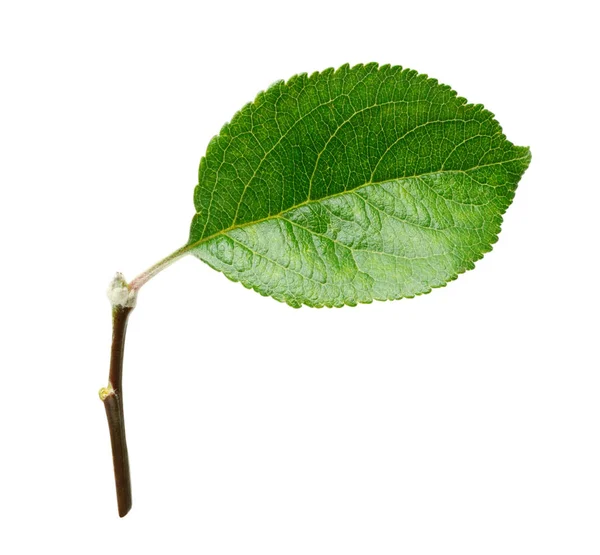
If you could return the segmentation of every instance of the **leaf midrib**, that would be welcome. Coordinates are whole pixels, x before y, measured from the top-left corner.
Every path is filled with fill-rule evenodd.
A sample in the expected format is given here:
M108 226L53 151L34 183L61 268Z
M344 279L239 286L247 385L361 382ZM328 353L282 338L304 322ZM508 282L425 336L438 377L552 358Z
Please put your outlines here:
M351 190L347 190L317 199L308 199L292 207L286 209L276 214L272 214L263 218L240 224L235 224L227 228L221 230L209 236L200 239L192 243L188 243L181 251L181 255L188 254L203 244L208 242L231 231L255 225L277 218L281 218L284 214L305 206L345 195L354 193L369 186L380 185L392 182L401 182L407 180L421 178L433 175L452 174L463 174L483 168L488 167L505 164L521 160L526 160L529 156L529 152L523 156L482 165L474 166L465 170L438 170L430 172L397 178L387 179L377 182L367 182Z

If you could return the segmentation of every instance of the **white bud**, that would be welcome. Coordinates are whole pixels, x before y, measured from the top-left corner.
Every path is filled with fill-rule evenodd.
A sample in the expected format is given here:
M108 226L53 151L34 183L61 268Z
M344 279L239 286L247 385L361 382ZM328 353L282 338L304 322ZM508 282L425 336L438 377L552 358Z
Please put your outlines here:
M117 273L111 282L107 291L107 295L113 307L119 306L135 308L137 295L136 291L130 290L124 278L123 274Z

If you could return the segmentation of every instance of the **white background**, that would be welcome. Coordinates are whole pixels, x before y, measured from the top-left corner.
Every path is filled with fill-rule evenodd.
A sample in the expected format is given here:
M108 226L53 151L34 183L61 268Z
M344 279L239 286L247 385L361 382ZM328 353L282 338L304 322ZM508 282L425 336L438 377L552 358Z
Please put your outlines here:
M7 554L363 554L595 554L600 553L600 385L598 351L598 102L597 19L591 2L325 2L117 2L4 1L0 10L0 237L1 244L0 551ZM340 309L293 309L235 285L191 256L175 264L144 287L130 322L125 363L125 399L135 507L124 520L117 517L107 425L97 390L107 382L111 311L104 290L116 269L131 278L187 241L198 162L209 140L238 109L274 81L298 73L370 61L404 65L436 78L495 113L511 142L532 147L533 160L507 213L499 243L475 268L445 288L415 299Z

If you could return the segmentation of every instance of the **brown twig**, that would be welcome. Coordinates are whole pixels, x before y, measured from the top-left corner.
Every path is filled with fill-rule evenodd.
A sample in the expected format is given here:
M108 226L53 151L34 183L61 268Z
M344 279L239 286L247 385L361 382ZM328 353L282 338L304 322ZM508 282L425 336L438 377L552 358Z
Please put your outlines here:
M113 330L109 376L109 382L107 387L100 390L99 395L105 406L111 441L116 490L119 516L124 517L132 507L132 497L128 453L126 441L123 404L122 378L125 337L128 317L134 306L113 305Z
M189 247L187 246L176 251L159 262L128 284L121 273L117 273L110 285L107 293L112 306L113 332L108 386L99 390L100 398L104 404L107 417L111 441L116 490L119 516L124 517L132 507L132 495L128 453L126 439L123 404L122 376L125 339L128 318L135 305L139 289L150 279L175 261L189 252Z

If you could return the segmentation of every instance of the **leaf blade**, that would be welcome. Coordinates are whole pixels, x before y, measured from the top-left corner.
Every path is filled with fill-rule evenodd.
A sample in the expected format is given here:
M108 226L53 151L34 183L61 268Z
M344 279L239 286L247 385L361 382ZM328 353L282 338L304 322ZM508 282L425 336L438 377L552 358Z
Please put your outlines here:
M195 195L196 211L188 244L193 253L229 278L293 306L337 306L414 296L446 284L489 251L500 230L501 216L511 202L517 182L530 161L529 149L508 143L492 114L479 105L469 105L448 87L410 70L373 64L293 78L286 83L277 83L240 111L212 142L202 160Z

